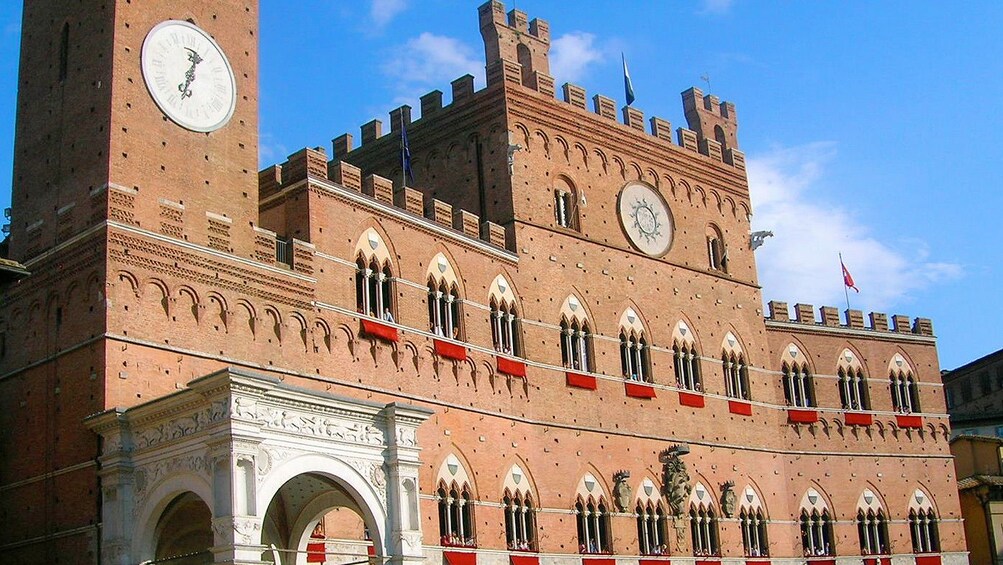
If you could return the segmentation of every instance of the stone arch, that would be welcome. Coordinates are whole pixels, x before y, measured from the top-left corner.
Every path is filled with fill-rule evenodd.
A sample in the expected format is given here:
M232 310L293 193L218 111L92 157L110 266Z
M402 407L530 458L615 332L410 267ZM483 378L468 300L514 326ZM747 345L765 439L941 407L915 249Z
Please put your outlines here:
M501 478L500 489L497 491L503 496L507 494L524 496L528 495L539 504L541 493L537 487L536 482L525 460L517 454L513 456L514 460L509 464L505 473ZM523 479L518 479L520 473Z
M433 478L433 493L443 482L448 486L455 484L461 487L465 484L469 485L472 498L476 500L480 498L479 491L471 464L457 445L452 443L448 452L442 459ZM453 464L457 466L455 472L452 468Z
M781 352L779 362L781 367L785 362L789 368L794 365L807 365L809 372L813 375L818 374L814 362L809 354L805 352L804 342L791 335L790 340Z
M283 319L278 310L271 306L266 306L264 309L264 318L270 325L277 344L281 344L283 339L282 331Z
M563 302L559 311L558 318L569 322L574 321L581 323L588 323L593 330L593 333L598 333L591 313L585 302L581 299L581 295L574 289Z
M208 481L194 472L183 472L169 477L155 486L144 499L145 503L137 509L133 523L137 526L134 530L132 541L132 554L141 560L152 560L156 558L157 532L157 524L170 503L186 493L192 493L208 506L213 517L217 514L213 504L212 488Z
M706 207L707 203L707 198L706 191L700 186L698 185L693 188L693 191L699 199L699 203Z
M374 258L381 268L388 265L394 273L401 273L396 260L397 256L391 240L380 224L373 218L368 218L358 225L360 234L356 242L349 260L355 261L361 256L368 265Z
M256 335L257 314L253 305L248 301L244 299L238 299L235 305L232 313L233 317L233 323L228 326L230 330L239 334L248 330L252 341Z
M289 314L289 319L290 329L296 331L303 349L306 350L308 341L309 326L304 316L298 312L294 311Z
M384 500L385 493L379 490L353 466L342 460L331 455L311 453L301 455L284 462L271 469L258 488L257 517L265 519L268 506L284 485L291 480L303 475L318 475L333 481L353 499L363 514L362 518L371 531L377 533L373 537L384 545L376 544L377 554L387 555L391 541L387 536L388 515ZM319 516L309 516L308 508L305 508L291 530L293 540L299 540L302 547L296 548L303 551L313 525ZM260 529L251 543L260 543Z

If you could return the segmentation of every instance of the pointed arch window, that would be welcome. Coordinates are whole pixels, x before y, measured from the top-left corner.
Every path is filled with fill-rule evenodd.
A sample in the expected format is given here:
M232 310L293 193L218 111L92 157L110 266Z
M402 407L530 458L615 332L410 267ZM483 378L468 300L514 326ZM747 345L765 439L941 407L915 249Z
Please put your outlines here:
M460 313L460 301L457 286L453 284L447 284L444 280L438 283L430 278L428 285L428 306L430 331L440 336L460 340L461 336L460 324L461 320Z
M507 492L502 500L505 512L506 546L509 551L537 551L535 535L536 525L535 510L530 496L519 493L512 495Z
M393 299L393 278L389 263L381 265L375 257L368 261L361 254L356 261L357 268L355 280L356 288L357 311L368 316L390 322L395 322Z
M727 395L732 398L750 400L748 369L743 353L733 351L731 352L725 352L722 357L722 361Z
M579 230L577 198L577 192L570 182L563 178L559 178L555 180L554 189L554 201L555 221L558 226L575 230Z
M834 556L834 549L832 525L828 509L818 510L814 509L809 513L807 509L803 509L800 518L800 528L803 551L805 556Z
M495 350L501 353L518 356L522 356L521 340L519 336L519 319L515 306L504 300L497 300L492 298L490 302L492 337Z
M801 408L816 407L816 403L813 379L807 365L803 363L790 363L784 362L782 366L782 375L785 398L788 405Z
M461 487L455 484L448 486L442 481L437 491L439 518L440 545L444 546L465 547L476 547L476 539L474 535L474 527L471 498L469 487L465 484Z
M668 555L668 549L666 533L667 529L666 513L660 504L653 504L649 502L643 505L639 503L636 508L639 549L641 555Z
M587 500L578 499L574 510L577 525L579 546L579 553L586 554L612 554L611 540L610 517L605 500L601 498L597 501L591 498Z
M929 553L940 552L940 544L938 523L938 519L931 506L930 508L911 509L909 513L909 521L912 546L913 553Z
M875 511L871 508L866 511L859 509L856 518L861 555L883 555L889 553L888 533L887 522L882 509Z
M679 321L673 332L673 364L677 386L682 389L699 392L703 390L700 369L700 356L696 346L692 331L684 322Z
M562 320L561 327L561 341L562 361L565 367L574 370L590 372L594 370L590 353L592 345L592 336L587 322L581 322L577 320Z
M650 354L648 344L643 333L638 333L621 329L620 337L620 349L622 373L625 378L635 381L652 382L650 363Z
M743 508L740 513L739 517L739 521L742 532L745 555L751 557L769 556L769 544L767 536L767 523L763 512L761 508Z
M846 348L841 355L837 366L838 386L842 409L852 411L871 410L867 384L863 369L858 359L850 350Z
M724 239L719 229L711 223L706 230L706 236L708 260L709 269L728 273L728 254L724 244Z
M690 506L689 518L693 552L694 556L720 556L720 545L718 531L718 519L712 507L694 504Z
M918 387L917 382L912 374L911 370L892 370L890 374L890 381L891 394L894 408L897 412L907 414L921 411L920 407Z

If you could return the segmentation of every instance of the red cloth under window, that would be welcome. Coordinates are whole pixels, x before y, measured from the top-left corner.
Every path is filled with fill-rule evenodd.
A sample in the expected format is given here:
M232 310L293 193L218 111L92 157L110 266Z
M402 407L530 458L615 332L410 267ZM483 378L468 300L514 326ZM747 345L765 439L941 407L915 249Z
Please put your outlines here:
M891 557L864 557L863 559L864 565L892 565Z
M500 356L496 356L497 370L501 373L514 376L526 378L526 366L523 362Z
M844 416L844 420L847 425L859 425L868 426L874 423L873 414L858 412L847 412Z
M473 552L444 551L443 555L448 565L476 565L477 559L477 554Z
M363 333L368 336L374 337L388 341L394 342L398 341L398 331L396 327L385 324L372 320L361 319Z
M582 565L616 565L616 560L608 558L586 558L582 557Z
M915 415L897 415L896 417L897 423L900 428L921 428L923 424L922 417Z
M597 381L594 376L570 372L566 372L566 384L569 386L591 390L597 390Z
M915 557L916 565L941 565L942 561L940 555L916 555Z
M705 405L705 399L703 395L698 393L679 391L679 401L681 405L698 408L703 408Z
M788 419L790 423L799 423L803 424L818 423L818 412L815 410L810 410L788 409Z
M510 565L539 565L539 558L534 555L510 555Z
M326 548L325 543L321 542L317 543L307 543L307 563L322 563L326 561Z
M735 414L747 416L752 416L752 407L751 403L742 401L729 400L729 412Z
M639 565L670 565L669 555L666 553L665 555L659 556L663 559L643 558L639 559Z
M810 559L810 557L807 561L809 565L836 565L836 560L832 558L816 559Z
M466 348L462 345L438 339L434 339L434 349L437 354L443 357L461 361L465 361L467 358Z
M767 559L766 560L756 558L758 559L746 559L745 565L771 565L771 561Z
M647 399L655 398L655 391L652 386L635 382L625 382L625 392L628 397Z

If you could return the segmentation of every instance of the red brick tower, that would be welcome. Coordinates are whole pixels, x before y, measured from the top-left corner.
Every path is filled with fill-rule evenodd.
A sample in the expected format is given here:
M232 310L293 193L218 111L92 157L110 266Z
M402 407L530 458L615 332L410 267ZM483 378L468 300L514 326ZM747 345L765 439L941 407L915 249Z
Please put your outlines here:
M14 166L10 257L24 264L32 275L2 290L5 311L0 317L0 452L0 476L7 487L0 499L0 562L82 563L99 561L100 493L96 461L99 440L81 425L83 418L112 406L143 402L151 385L134 380L137 362L122 345L113 347L124 356L110 360L107 333L130 333L125 320L139 318L135 309L116 319L108 286L136 248L138 230L144 231L145 246L194 244L226 256L251 254L257 211L257 2L239 0L66 2L61 0L39 0L24 4ZM182 264L163 256L147 264L151 272L165 272ZM186 73L158 72L166 66L178 67L177 54L194 69L185 89ZM158 105L153 96L158 87L169 97L176 90L176 108ZM170 20L179 22L154 41L145 41L155 26Z

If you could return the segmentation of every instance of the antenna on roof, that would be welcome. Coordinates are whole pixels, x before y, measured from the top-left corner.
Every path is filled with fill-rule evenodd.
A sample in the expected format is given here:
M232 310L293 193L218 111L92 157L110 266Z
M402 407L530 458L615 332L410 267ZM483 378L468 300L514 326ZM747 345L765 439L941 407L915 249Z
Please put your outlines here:
M707 91L710 92L712 91L711 86L710 77L708 72L706 72L700 75L700 79L706 83L707 85Z

